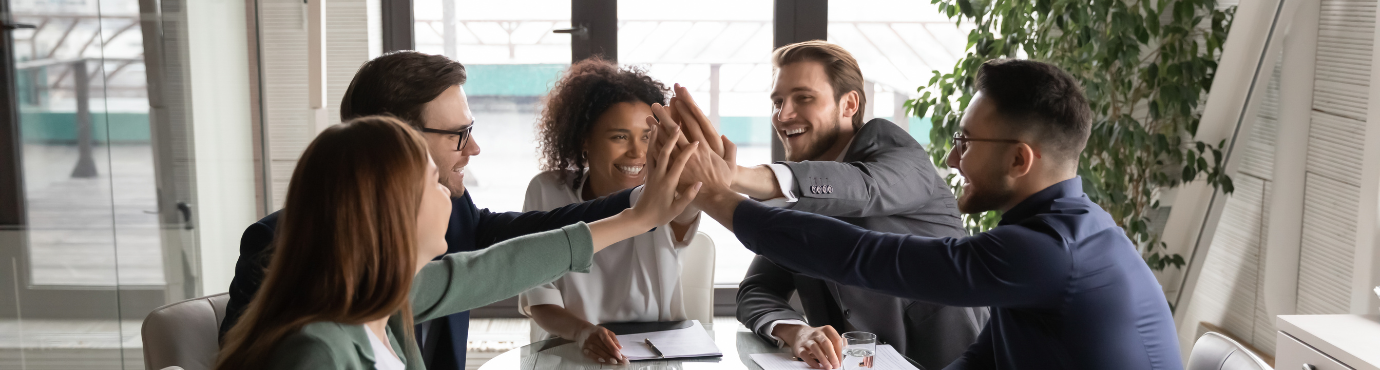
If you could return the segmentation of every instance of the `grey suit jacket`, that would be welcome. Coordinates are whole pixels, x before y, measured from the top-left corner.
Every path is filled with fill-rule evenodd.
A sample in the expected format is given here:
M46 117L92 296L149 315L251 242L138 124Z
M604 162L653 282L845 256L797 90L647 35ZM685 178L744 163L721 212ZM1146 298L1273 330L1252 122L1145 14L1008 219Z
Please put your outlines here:
M857 132L841 162L825 161L783 162L793 173L798 201L790 205L792 209L830 216L870 230L938 237L965 237L954 197L921 145L893 122L875 118ZM862 288L842 285L787 270L758 255L739 286L737 319L767 341L772 341L768 328L776 320L803 320L813 326L830 325L841 332L851 330L871 332L927 369L940 369L959 357L975 340L988 318L988 309L952 307L899 298ZM803 314L789 306L791 293L799 293Z

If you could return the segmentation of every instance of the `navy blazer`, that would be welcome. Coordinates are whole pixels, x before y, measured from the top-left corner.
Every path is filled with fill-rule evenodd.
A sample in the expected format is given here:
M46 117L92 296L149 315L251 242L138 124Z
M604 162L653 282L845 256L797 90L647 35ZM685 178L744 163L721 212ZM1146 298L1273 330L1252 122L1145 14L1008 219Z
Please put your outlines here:
M788 269L841 283L873 289L903 297L955 306L991 306L991 319L974 344L946 369L1183 369L1172 317L1161 288L1137 250L1110 216L1082 192L1081 178L1076 177L1051 186L1027 198L1004 214L998 228L965 238L934 238L869 231L831 218L744 201L734 210L733 230L746 247Z
M452 211L446 235L449 253L478 250L508 239L529 234L556 229L579 222L591 222L612 216L630 207L631 188L595 200L573 204L545 212L494 212L476 207L468 191L460 197L452 198ZM240 255L235 268L235 275L229 288L230 298L221 328L221 336L238 321L262 282L272 251L270 247L280 210L265 217L246 229L241 240ZM466 311L417 325L418 342L422 347L424 361L428 369L464 369L470 313Z

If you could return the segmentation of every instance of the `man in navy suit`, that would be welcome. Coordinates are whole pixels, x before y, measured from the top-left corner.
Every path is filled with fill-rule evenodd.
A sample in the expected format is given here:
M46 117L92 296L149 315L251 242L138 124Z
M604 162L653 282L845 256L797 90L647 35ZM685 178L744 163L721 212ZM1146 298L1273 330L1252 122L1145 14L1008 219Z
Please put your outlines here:
M1132 243L1107 212L1088 199L1078 175L1079 156L1091 132L1091 111L1078 83L1065 72L1049 64L1024 60L993 60L982 65L976 82L977 92L966 109L946 162L963 175L963 191L957 202L960 212L1003 211L999 226L987 232L963 238L935 238L871 231L826 216L766 206L731 191L733 146L725 141L724 158L706 154L704 144L681 181L704 181L695 204L734 232L747 248L794 272L907 298L954 306L991 306L991 318L973 345L946 369L1183 369L1172 317L1161 288ZM887 186L918 186L898 183Z
M463 183L463 170L472 156L480 154L479 143L471 136L475 122L462 87L467 78L464 66L446 57L408 51L387 54L365 63L357 73L346 92L341 105L341 119L347 120L363 116L385 114L396 116L424 133L432 159L441 170L440 182L454 194L451 217L446 235L449 253L477 250L514 237L560 228L578 222L591 222L615 215L629 207L641 187L626 190L595 200L570 205L547 212L494 212L476 207ZM247 228L242 237L240 255L229 291L231 297L221 329L223 334L236 323L261 285L272 251L270 247L275 232L279 211L269 215ZM427 369L464 369L470 313L463 312L419 324L415 330Z

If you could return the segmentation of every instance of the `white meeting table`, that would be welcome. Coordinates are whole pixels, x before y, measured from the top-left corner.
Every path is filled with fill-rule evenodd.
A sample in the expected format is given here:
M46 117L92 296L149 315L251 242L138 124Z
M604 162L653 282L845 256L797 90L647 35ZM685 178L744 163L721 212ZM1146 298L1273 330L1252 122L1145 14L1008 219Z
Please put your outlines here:
M478 369L483 370L508 370L609 369L654 370L670 369L687 370L709 369L736 370L762 370L750 358L749 354L787 351L764 341L735 321L718 320L720 325L714 329L705 325L724 357L706 359L634 361L627 365L607 365L586 359L573 342L561 339L552 339L535 342L528 345L510 350L491 359ZM621 324L605 325L617 334L645 332L645 325L675 325L679 323L653 323L649 324Z

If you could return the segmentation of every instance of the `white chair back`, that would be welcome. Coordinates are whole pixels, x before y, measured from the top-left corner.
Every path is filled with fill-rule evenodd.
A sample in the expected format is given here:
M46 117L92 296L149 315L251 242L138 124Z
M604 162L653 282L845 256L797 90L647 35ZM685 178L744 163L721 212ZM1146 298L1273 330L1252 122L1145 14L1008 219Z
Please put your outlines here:
M715 243L706 233L698 232L691 241L690 245L680 252L680 258L682 268L681 277L683 300L688 319L699 320L705 328L712 329L714 312L714 276L716 256Z
M1237 342L1221 334L1214 332L1207 332L1195 342L1194 346L1185 366L1185 370L1272 370L1271 366L1266 363L1246 348Z
M228 292L185 300L160 307L152 311L144 321L141 332L146 369L153 370L177 367L187 370L209 370L213 368L219 351L219 330L221 322L225 316L225 308L229 299Z

